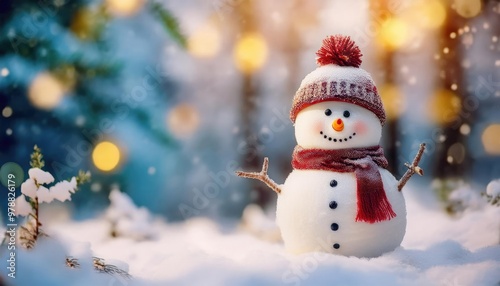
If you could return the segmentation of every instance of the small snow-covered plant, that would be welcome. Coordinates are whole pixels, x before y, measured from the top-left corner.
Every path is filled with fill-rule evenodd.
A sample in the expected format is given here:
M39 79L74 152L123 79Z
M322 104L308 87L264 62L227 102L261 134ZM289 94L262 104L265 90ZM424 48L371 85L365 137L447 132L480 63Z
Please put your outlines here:
M24 225L20 227L20 244L28 249L33 248L38 238L45 235L41 228L42 224L39 219L39 207L41 203L50 203L55 200L63 202L67 200L71 200L71 195L77 191L78 186L90 180L90 173L86 172L80 171L78 175L73 177L69 180L64 180L49 187L48 185L54 182L54 177L48 172L42 170L45 164L43 158L40 148L35 145L33 153L31 155L30 165L32 168L28 170L29 177L21 186L21 195L16 198L16 215L26 217L26 221Z
M452 196L452 194L455 190L460 189L464 187L465 183L462 179L456 178L449 178L445 179L434 179L431 184L432 189L434 190L439 200L442 204L446 212L450 215L454 215L458 213L463 211L466 207L462 201L462 200L458 198L462 196L456 194Z
M118 188L113 188L109 196L110 202L110 206L106 212L105 217L110 223L110 235L113 237L127 237L138 241L151 239L156 235L156 231L152 224L153 224L152 216L146 208L136 206L133 201L127 194L120 192Z
M28 170L29 177L25 182L21 184L21 195L16 200L16 215L26 217L26 223L19 227L19 243L28 249L33 248L40 237L47 236L41 229L42 224L39 219L39 208L41 203L50 203L55 200L63 202L70 200L72 195L77 191L80 185L90 180L90 173L81 171L75 176L68 180L64 180L53 184L54 178L50 173L42 170L45 164L43 158L40 148L35 145L31 158L30 165L32 168ZM133 277L127 272L111 264L106 263L104 259L96 257L92 258L93 267L97 272L113 275L119 275L124 278L130 279ZM65 263L67 267L75 269L80 267L80 263L77 258L67 257Z
M456 189L452 191L449 195L447 203L447 211L451 214L457 215L462 213L466 210L478 210L484 208L485 203L478 191L473 188L467 184L463 184Z
M500 208L500 179L497 179L492 181L487 185L486 192L481 193L482 196L486 198L487 202L494 206L499 206Z

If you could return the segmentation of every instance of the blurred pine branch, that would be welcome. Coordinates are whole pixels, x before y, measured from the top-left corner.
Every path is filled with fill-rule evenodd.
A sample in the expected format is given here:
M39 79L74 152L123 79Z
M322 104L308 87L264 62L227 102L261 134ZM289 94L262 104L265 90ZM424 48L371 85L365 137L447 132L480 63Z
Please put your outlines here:
M187 46L187 42L185 36L181 33L178 22L171 12L166 9L159 3L153 1L151 4L151 9L155 15L159 18L165 29L170 35L178 44L184 48Z

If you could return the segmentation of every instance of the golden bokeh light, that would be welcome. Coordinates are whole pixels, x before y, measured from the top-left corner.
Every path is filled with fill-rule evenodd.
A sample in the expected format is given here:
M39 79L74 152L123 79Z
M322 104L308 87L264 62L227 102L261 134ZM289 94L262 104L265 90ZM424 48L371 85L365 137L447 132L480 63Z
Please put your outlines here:
M181 103L170 110L170 111L167 115L167 126L174 136L181 138L184 138L190 135L197 130L200 122L198 111L194 107L190 105L185 103Z
M500 123L495 123L497 124L492 124L486 127L483 132L481 137L482 143L484 147L485 152L492 155L500 155Z
M389 120L397 119L406 109L406 103L402 94L397 86L392 84L387 84L379 87L379 93L381 96L384 107L386 112L387 118Z
M445 124L453 122L458 116L460 112L461 108L461 101L459 97L454 93L448 90L443 89L437 91L429 101L429 105L427 109L429 113L428 115L435 123L440 124Z
M114 14L118 16L130 16L138 12L142 7L144 3L144 0L106 0L106 5L109 10Z
M385 48L391 50L395 50L400 48L408 42L409 38L409 31L408 24L404 21L398 18L389 18L381 24L379 32L377 39L379 44Z
M481 0L455 0L453 4L453 6L456 12L461 16L465 18L471 18L477 16L481 11Z
M117 145L111 142L107 141L103 141L96 145L92 153L92 159L94 164L99 170L106 171L110 171L116 168L120 161L120 151Z
M203 58L209 58L215 56L219 52L221 44L221 35L219 30L217 26L212 22L208 22L193 33L187 40L187 48L190 54L196 57Z
M10 106L6 106L2 111L2 116L6 118L10 117L11 115L12 117L13 112L12 108Z
M263 36L257 33L248 33L243 35L242 35L240 39L238 40L234 49L234 61L238 70L246 74L251 74L258 70L263 66L267 59L268 53L268 49L267 44Z
M409 9L409 13L413 14L414 21L424 28L433 29L439 28L444 22L446 18L446 10L444 6L441 1L435 0L418 1L413 9Z
M42 72L36 76L29 86L28 95L30 101L32 105L40 109L46 110L50 110L54 108L59 104L63 97L64 93L64 86L56 77L51 74L46 72Z

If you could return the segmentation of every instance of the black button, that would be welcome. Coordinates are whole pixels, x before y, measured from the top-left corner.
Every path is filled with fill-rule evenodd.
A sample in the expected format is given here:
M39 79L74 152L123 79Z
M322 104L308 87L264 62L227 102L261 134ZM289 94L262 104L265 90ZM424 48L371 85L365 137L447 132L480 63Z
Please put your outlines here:
M333 246L334 249L339 249L340 247L341 246L337 243L336 242Z
M332 223L331 226L332 231L337 231L339 229L339 225L336 223Z
M335 180L333 180L330 182L330 186L332 187L336 187L338 184L339 183Z
M332 209L336 209L338 205L336 201L332 201L329 203L329 207Z

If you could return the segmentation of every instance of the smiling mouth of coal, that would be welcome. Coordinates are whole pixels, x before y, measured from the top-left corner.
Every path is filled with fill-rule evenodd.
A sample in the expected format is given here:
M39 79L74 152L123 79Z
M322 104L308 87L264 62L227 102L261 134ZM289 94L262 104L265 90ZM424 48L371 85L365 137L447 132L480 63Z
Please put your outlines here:
M335 138L325 135L323 131L320 131L320 133L323 137L326 140L336 142L346 142L354 137L356 134L355 132L351 135L345 138Z

